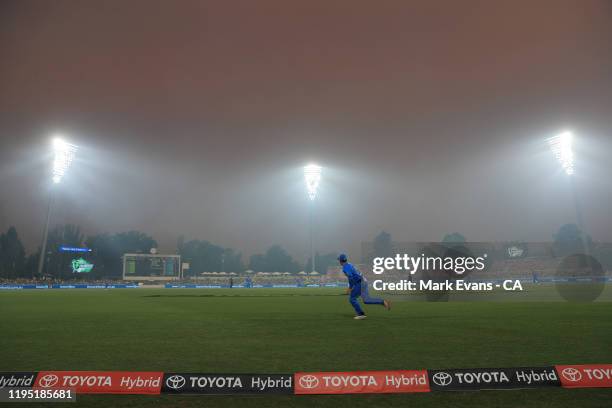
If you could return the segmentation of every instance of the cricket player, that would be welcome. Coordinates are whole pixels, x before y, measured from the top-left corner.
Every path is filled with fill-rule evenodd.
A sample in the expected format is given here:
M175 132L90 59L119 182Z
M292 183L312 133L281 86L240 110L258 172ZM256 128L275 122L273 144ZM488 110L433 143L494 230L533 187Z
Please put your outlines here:
M368 294L368 288L367 281L353 265L348 262L347 254L340 254L337 259L342 267L343 273L348 277L349 287L347 290L347 294L349 294L349 301L356 313L355 319L359 320L367 318L357 299L360 295L365 305L366 304L374 304L383 305L387 310L391 310L391 304L388 300L377 298L370 298Z

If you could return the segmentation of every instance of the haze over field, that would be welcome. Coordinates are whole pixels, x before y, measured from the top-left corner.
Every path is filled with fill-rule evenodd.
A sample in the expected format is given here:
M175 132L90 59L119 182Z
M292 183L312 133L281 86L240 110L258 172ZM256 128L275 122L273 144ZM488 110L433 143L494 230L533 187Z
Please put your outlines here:
M440 240L447 232L458 231L472 241L512 240L548 241L561 224L575 221L570 185L543 140L567 128L576 134L576 180L583 207L587 232L596 240L612 241L611 213L612 135L612 3L608 1L520 1L507 2L385 1L252 2L150 1L68 2L2 1L0 14L0 231L14 224L31 252L39 245L49 193L49 135L58 130L81 147L78 160L62 184L52 222L80 224L87 233L139 230L152 234L163 249L174 250L178 236L203 239L239 250L247 256L279 242L301 261L308 256L308 203L301 166L313 160L325 167L316 207L316 246L323 251L359 252L360 241L372 239L382 228L401 241Z

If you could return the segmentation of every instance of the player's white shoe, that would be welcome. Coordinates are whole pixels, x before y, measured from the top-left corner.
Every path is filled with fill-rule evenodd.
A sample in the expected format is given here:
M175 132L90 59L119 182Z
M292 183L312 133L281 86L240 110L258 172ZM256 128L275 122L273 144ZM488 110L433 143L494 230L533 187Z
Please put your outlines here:
M361 320L366 318L368 316L364 315L358 315L353 318L356 320Z

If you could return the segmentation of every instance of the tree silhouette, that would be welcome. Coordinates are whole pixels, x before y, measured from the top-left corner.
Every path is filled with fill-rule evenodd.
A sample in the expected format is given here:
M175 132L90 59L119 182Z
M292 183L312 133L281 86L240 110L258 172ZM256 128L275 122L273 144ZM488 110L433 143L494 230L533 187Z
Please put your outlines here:
M26 260L24 247L19 238L15 227L11 226L6 233L0 234L0 277L7 278L15 278L24 276Z

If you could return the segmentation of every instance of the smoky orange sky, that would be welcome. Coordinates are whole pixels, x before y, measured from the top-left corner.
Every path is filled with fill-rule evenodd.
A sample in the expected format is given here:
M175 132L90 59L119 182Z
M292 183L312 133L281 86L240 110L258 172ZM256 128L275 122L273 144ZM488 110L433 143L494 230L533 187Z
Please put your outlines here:
M576 181L588 233L596 240L612 241L612 160L612 2L603 0L465 1L2 1L0 5L0 230L14 224L31 252L39 245L50 187L49 139L57 131L81 147L78 159L60 187L51 224L77 223L89 234L137 229L153 235L163 251L174 251L177 237L204 239L251 254L280 243L303 263L308 255L308 203L300 168L312 160L324 167L320 193L315 205L317 250L359 252L360 241L370 240L384 228L398 241L439 240L447 233L457 231L473 241L515 240L548 241L561 224L576 220L568 181L543 141L567 128L576 135Z

